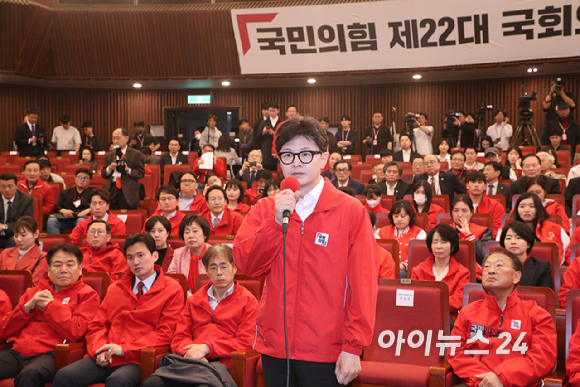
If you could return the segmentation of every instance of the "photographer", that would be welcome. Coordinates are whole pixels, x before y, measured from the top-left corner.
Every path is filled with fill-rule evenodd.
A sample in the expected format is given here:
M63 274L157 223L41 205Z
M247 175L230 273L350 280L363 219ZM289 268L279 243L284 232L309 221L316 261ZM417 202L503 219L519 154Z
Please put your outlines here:
M499 109L494 114L495 123L493 125L489 126L486 133L492 138L493 144L494 147L501 148L505 151L509 148L509 141L513 133L513 128L508 122L507 114L506 114L505 110Z
M576 147L580 142L580 126L571 115L571 108L568 103L563 102L556 106L557 117L554 120L550 121L542 132L542 143L547 145L551 143L550 136L553 130L557 130L559 127L562 131L560 145L566 146L570 148L572 165L575 165L575 151Z
M367 154L379 154L381 150L387 148L392 150L393 144L393 140L389 128L382 125L383 121L383 116L381 112L375 111L372 118L373 125L365 129L365 140L362 142L367 145Z
M414 145L415 151L423 156L429 155L433 154L432 140L434 132L434 128L431 126L427 126L428 117L426 113L419 113L419 117L414 118L413 132L414 140Z
M456 130L454 138L455 140L455 147L459 148L463 147L464 148L468 146L475 146L475 139L476 141L475 133L476 125L473 116L469 113L466 114L461 111L457 111L458 115L454 118Z
M572 92L565 92L565 83L561 78L557 78L551 83L550 92L546 97L542 104L544 112L546 113L546 125L558 118L558 114L555 107L564 102L568 104L570 108L570 113L573 113L576 106L577 98ZM549 141L544 142L544 135L542 141L543 145L548 145Z

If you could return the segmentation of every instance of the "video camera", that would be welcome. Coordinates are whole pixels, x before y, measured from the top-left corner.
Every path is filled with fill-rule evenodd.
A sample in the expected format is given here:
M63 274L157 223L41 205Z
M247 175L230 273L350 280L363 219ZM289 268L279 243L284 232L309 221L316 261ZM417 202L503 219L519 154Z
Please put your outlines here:
M420 114L411 112L407 112L405 115L405 124L408 126L414 126L416 121L420 116Z
M445 123L448 127L456 125L455 124L455 117L456 119L459 115L459 113L452 111L448 111L448 112L445 116L444 125Z
M555 78L554 82L555 84L555 88L557 92L561 91L563 86L565 85L565 82L561 79L563 78Z
M520 119L524 121L531 121L534 113L531 107L531 101L537 100L537 94L534 90L530 96L526 93L522 96L519 97L518 102L518 107Z
M114 147L116 154L119 158L116 162L117 163L116 170L117 172L121 173L125 171L126 161L126 159L123 154L121 150L119 145L114 145Z

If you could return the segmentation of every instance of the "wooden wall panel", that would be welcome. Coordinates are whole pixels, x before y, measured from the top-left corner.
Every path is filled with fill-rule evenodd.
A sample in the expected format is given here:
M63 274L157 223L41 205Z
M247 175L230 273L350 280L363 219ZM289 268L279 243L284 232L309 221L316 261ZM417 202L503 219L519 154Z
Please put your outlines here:
M517 98L525 92L537 91L540 99L531 105L535 111L534 122L539 130L544 126L544 116L540 102L547 95L551 76L502 79L428 83L423 82L366 86L312 87L277 89L155 90L108 90L23 87L0 85L0 140L2 150L10 150L15 126L21 122L27 108L33 106L40 110L40 124L46 127L50 134L58 122L59 115L69 113L73 120L73 125L79 128L84 120L92 120L98 134L108 140L112 131L117 126L131 127L134 120L143 120L147 124L164 123L164 107L187 106L187 94L213 93L213 106L241 106L240 117L248 117L252 123L260 116L260 106L263 101L278 101L283 111L289 104L295 104L300 112L316 117L329 116L332 123L337 124L342 114L350 114L353 118L353 128L358 130L362 141L362 132L370 123L374 110L383 110L386 121L390 122L390 107L397 108L396 123L400 131L405 111L426 112L429 116L429 123L436 128L435 143L439 140L445 114L449 109L456 110L474 111L479 103L492 104L496 108L505 108L513 124L517 124ZM580 91L580 74L562 75L567 82L567 89L578 95ZM486 113L487 125L493 121L492 111Z

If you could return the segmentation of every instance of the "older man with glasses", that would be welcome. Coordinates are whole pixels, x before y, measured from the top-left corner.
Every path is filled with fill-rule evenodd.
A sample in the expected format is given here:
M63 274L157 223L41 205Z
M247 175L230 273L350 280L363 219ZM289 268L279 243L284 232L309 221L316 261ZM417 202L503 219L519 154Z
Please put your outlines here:
M178 235L179 230L179 226L185 215L185 214L180 211L179 204L179 192L174 186L165 185L158 188L157 195L158 207L153 213L151 217L156 216L163 216L169 220L171 225L171 235ZM142 232L145 232L145 226L143 226Z
M429 155L424 157L425 173L420 175L415 175L414 182L421 180L427 180L431 187L433 195L448 195L450 204L452 202L456 194L467 194L467 191L464 185L460 182L455 173L447 171L447 172L440 170L441 164L435 155Z
M221 236L235 235L240 227L244 219L241 215L235 212L227 207L227 198L225 190L219 186L214 185L209 188L206 193L206 197L208 208L200 214L201 216L208 220L211 226L210 235Z

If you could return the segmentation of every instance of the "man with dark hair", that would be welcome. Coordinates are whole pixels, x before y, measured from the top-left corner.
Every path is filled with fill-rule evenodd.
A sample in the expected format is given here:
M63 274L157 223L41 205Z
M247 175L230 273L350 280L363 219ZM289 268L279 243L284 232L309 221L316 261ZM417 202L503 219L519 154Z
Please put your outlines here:
M112 282L116 281L125 273L129 271L126 260L117 243L111 243L111 228L110 224L103 220L93 220L88 224L86 233L87 239L87 246L80 249L84 258L83 272L105 272L109 273Z
M261 117L256 120L252 128L253 130L253 139L254 143L252 146L256 149L260 149L256 147L255 138L259 130L260 126L263 121L269 120L269 102L263 102L261 105Z
M61 183L64 189L66 189L66 185L62 177L52 172L52 165L47 156L42 154L41 156L37 156L37 160L40 166L40 178L43 182L47 183L51 182L56 183Z
M250 151L239 172L240 179L246 182L248 188L251 188L254 181L256 181L257 173L263 168L262 163L262 155L261 150L255 149Z
M286 116L285 120L277 124L278 128L282 123L299 115L297 108L295 105L291 104L287 108L285 116ZM277 127L275 132L274 130L274 133L271 150L272 155L276 158L278 157L276 151L275 142Z
M565 81L560 78L556 78L551 83L550 88L550 92L542 103L543 110L545 113L545 123L548 124L558 118L557 107L558 106L566 102L570 107L571 114L575 110L577 103L577 97L571 92L565 91L566 86ZM547 145L543 140L543 144Z
M75 187L63 190L60 194L54 209L55 214L52 214L47 221L47 234L60 234L63 229L68 229L73 228L82 220L90 215L90 203L89 196L92 190L89 187L93 173L88 168L80 167L75 173Z
M155 137L154 137L149 133L145 132L145 123L142 121L137 121L133 123L134 130L134 134L129 137L128 141L130 147L136 150L141 150L141 148L145 146L149 146L149 144L153 143L152 151L156 151L160 148L160 144Z
M541 170L541 160L536 154L528 154L522 160L522 168L524 176L510 185L511 194L522 194L526 192L525 189L528 179L536 178L540 176ZM546 185L546 194L561 194L561 191L559 181L545 175Z
M354 155L356 152L356 144L358 137L357 131L351 129L352 119L350 115L344 114L341 118L339 130L335 136L337 140L337 145L341 151L343 155Z
M342 160L342 154L339 152L329 152L329 154L328 169L322 172L321 171L321 176L327 178L332 181L337 179L336 178L336 170L335 168L338 161Z
M461 180L465 181L467 176L469 172L465 168L465 159L466 161L465 154L460 150L456 150L451 153L450 164L450 171L454 173L461 182Z
M198 182L193 172L187 171L180 174L178 183L179 189L179 209L182 211L195 211L200 212L204 210L207 206L205 199L198 187Z
M277 159L272 154L272 145L276 128L280 122L279 111L279 105L274 102L270 102L268 106L268 119L263 120L260 124L257 131L254 134L254 149L260 149L262 152L262 158L263 160L262 165L269 170L276 170L277 166Z
M434 132L434 128L432 126L428 126L427 123L428 117L426 113L419 113L419 117L415 119L414 127L413 131L414 143L416 152L423 156L433 154L433 147L432 140Z
M413 139L412 139L410 134L406 133L402 133L399 138L399 142L402 149L394 153L393 157L394 161L405 162L409 162L415 158L421 155L411 149Z
M473 118L471 114L467 114L462 111L457 112L458 115L454 117L455 126L451 133L452 137L453 146L459 148L464 148L468 146L475 146L475 124Z
M580 142L580 125L571 114L571 105L563 101L556 106L556 112L558 117L548 122L545 128L542 132L542 144L547 145L551 143L549 137L553 129L557 129L558 128L562 130L560 144L570 147L572 164L574 164L574 159L576 151L576 147Z
M424 157L425 174L415 176L414 181L415 182L419 180L427 180L431 187L433 195L448 195L450 204L452 202L456 194L467 194L466 187L462 184L454 173L449 171L445 172L440 170L441 166L437 156L433 155L429 155Z
M460 336L460 345L447 356L455 375L464 383L471 386L509 386L516 385L529 386L542 384L542 379L549 374L557 358L557 336L553 319L548 312L533 302L521 300L516 289L522 277L522 263L512 252L499 247L484 259L482 265L482 284L485 291L484 299L470 303L462 309L454 325L452 336ZM506 344L504 354L497 353L500 341ZM506 340L497 336L511 338Z
M94 134L93 125L90 121L85 121L82 125L82 130L83 132L81 149L87 148L91 149L96 152L103 150L103 145L102 141L99 137Z
M507 121L507 114L505 110L499 109L494 112L494 117L495 123L487 128L486 134L492 138L493 144L494 147L501 148L505 151L509 148L509 142L512 136L513 130L512 126Z
M383 195L391 195L395 196L397 201L399 200L403 200L404 196L411 193L412 189L412 185L409 183L401 179L402 172L402 168L400 164L393 160L392 162L385 164L383 168L383 171L385 175L385 180L380 182L379 185L381 187Z
M334 179L330 182L336 187L349 187L355 190L357 195L363 195L365 187L363 183L355 179L351 179L351 174L352 166L350 162L346 160L340 160L335 163L335 169L336 179Z
M320 124L324 131L327 137L328 141L328 150L329 154L331 154L335 152L341 153L340 150L337 145L337 140L334 134L328 131L328 130L330 126L330 121L328 117L321 117L319 120Z
M364 209L357 200L338 192L330 182L320 177L320 172L328 160L328 143L325 133L318 122L309 118L295 118L284 123L279 129L276 144L284 176L296 178L301 186L299 191L284 190L274 196L263 199L248 214L234 241L234 258L237 266L245 274L254 278L265 278L269 286L268 297L262 298L261 314L258 318L258 337L255 348L262 354L265 382L267 387L284 385L286 378L286 357L284 339L283 299L293 300L287 309L289 325L288 333L290 365L290 372L304 387L313 376L322 385L348 384L360 373L360 355L371 341L376 311L378 264L376 244L370 223ZM286 244L286 265L299 269L287 272L287 291L285 295L282 285L283 237L282 233L283 213L290 211ZM309 262L307 269L298 262ZM327 319L331 316L341 316L337 319ZM296 331L296 325L304 328ZM270 332L266 338L263 332Z
M161 157L153 155L151 148L148 146L143 146L140 151L143 156L145 166L146 165L159 165L161 160Z
M566 150L570 151L570 147L562 145L562 141L563 131L561 127L552 127L549 133L548 132L550 143L549 145L545 145L540 149L543 151L547 151L552 150L556 151L561 150Z
M156 196L158 203L157 209L152 213L151 217L156 216L163 216L169 220L172 226L171 233L173 235L177 235L179 231L179 226L185 215L179 208L179 192L174 186L164 185L157 190ZM142 232L145 232L145 227L144 225Z
M365 129L365 134L364 132L365 140L362 142L367 145L367 154L379 154L381 150L387 148L392 150L393 144L393 140L389 128L383 125L383 114L379 111L374 111L372 118L372 125Z
M502 164L501 152L498 148L494 147L489 147L485 152L485 159L486 163L491 161L496 162L501 166L500 180L513 180L513 181L517 180L517 176L514 171L508 166Z
M144 159L142 153L127 145L128 139L128 133L126 129L122 128L116 128L112 134L112 139L116 150L109 151L105 156L101 176L107 180L106 188L111 194L112 209L134 209L138 208L140 204L139 187L139 180L143 178L145 173L144 168Z
M208 168L208 166L204 165L204 161L201 156L194 162L193 170L196 175L198 180L202 182L206 183L206 175L211 172L212 172L219 176L226 177L226 166L224 160L221 158L217 158L215 154L215 147L210 144L206 144L202 149L202 155L209 153L213 154L213 164L212 168Z
M82 141L78 129L71 125L70 124L71 120L70 115L66 114L61 116L59 120L61 123L61 125L54 128L51 142L54 144L59 155L61 151L72 151L79 152Z
M57 345L66 342L77 342L83 339L90 323L98 310L100 300L97 293L81 279L83 256L77 247L69 244L54 245L47 253L48 276L43 278L36 287L27 289L13 310L0 321L0 336L12 345L11 349L0 351L0 380L15 378L14 387L37 387L52 382L55 371L54 351Z
M207 203L208 209L204 210L200 215L207 219L211 226L211 235L221 236L236 235L244 219L241 215L227 207L227 196L225 190L218 186L212 186L207 191L205 195Z
M394 154L392 150L390 149L382 149L380 152L381 162L382 164L386 164L392 161L394 161L394 157L393 156Z
M111 197L109 192L104 189L96 189L91 191L88 196L91 215L77 224L70 235L71 243L75 245L79 244L81 235L86 235L88 224L94 220L105 220L111 227L111 233L114 235L125 235L126 233L125 223L114 214L109 211Z
M501 175L502 171L502 165L495 161L488 161L485 165L483 169L483 173L486 179L486 191L487 195L504 195L506 202L506 212L510 212L512 205L512 194L509 185L500 183L499 179Z
M469 171L478 171L482 169L484 165L478 162L477 159L477 149L473 146L468 146L464 148L465 160L465 168Z
M250 121L246 118L242 118L238 123L238 131L237 136L239 140L239 153L240 157L245 158L247 157L253 146L253 130L250 126Z
M14 136L14 140L18 148L19 154L22 157L33 157L40 154L43 154L47 145L46 134L46 129L38 124L38 110L35 108L28 108L26 116L26 122L19 125L16 128Z
M466 186L469 196L472 200L474 213L483 213L492 214L493 222L492 236L495 238L499 230L502 226L502 217L506 212L504 207L497 201L489 198L486 194L486 177L483 172L473 171L467 175L466 182Z
M164 182L164 169L165 165L188 165L188 156L179 151L181 147L178 139L172 137L169 141L168 148L169 152L162 155L159 163L161 172L161 182Z
M149 233L131 235L125 240L124 249L130 271L110 286L97 314L89 326L86 337L87 357L61 369L54 378L53 387L87 387L96 383L105 383L109 386L138 386L141 382L140 358L142 349L169 345L174 334L176 324L182 312L184 304L183 288L174 280L165 276L161 267L155 265L158 255L155 249L155 241Z
M218 145L219 139L222 135L222 133L216 126L217 121L218 117L210 113L207 118L207 125L201 134L200 142L199 144L202 149L207 145L211 145L216 149Z
M17 179L15 175L10 173L5 173L0 176L0 191L2 198L2 206L0 206L0 248L14 247L15 243L13 237L14 233L12 229L15 222L20 218L24 216L34 217L33 203L33 199L31 195L22 192L17 189Z
M40 163L36 160L29 160L24 165L24 179L18 182L18 190L31 195L41 195L43 200L42 202L43 206L42 208L44 217L45 216L54 210L54 193L52 187L45 183L40 178Z
M257 171L255 180L257 184L253 184L251 188L245 191L246 195L250 196L252 206L255 205L258 200L258 196L262 197L264 188L267 181L273 178L271 171L266 169L262 169Z
M413 175L403 179L403 180L408 182L412 184L414 180L415 176L421 175L425 173L425 166L424 161L422 156L418 157L415 157L411 162L411 166Z

